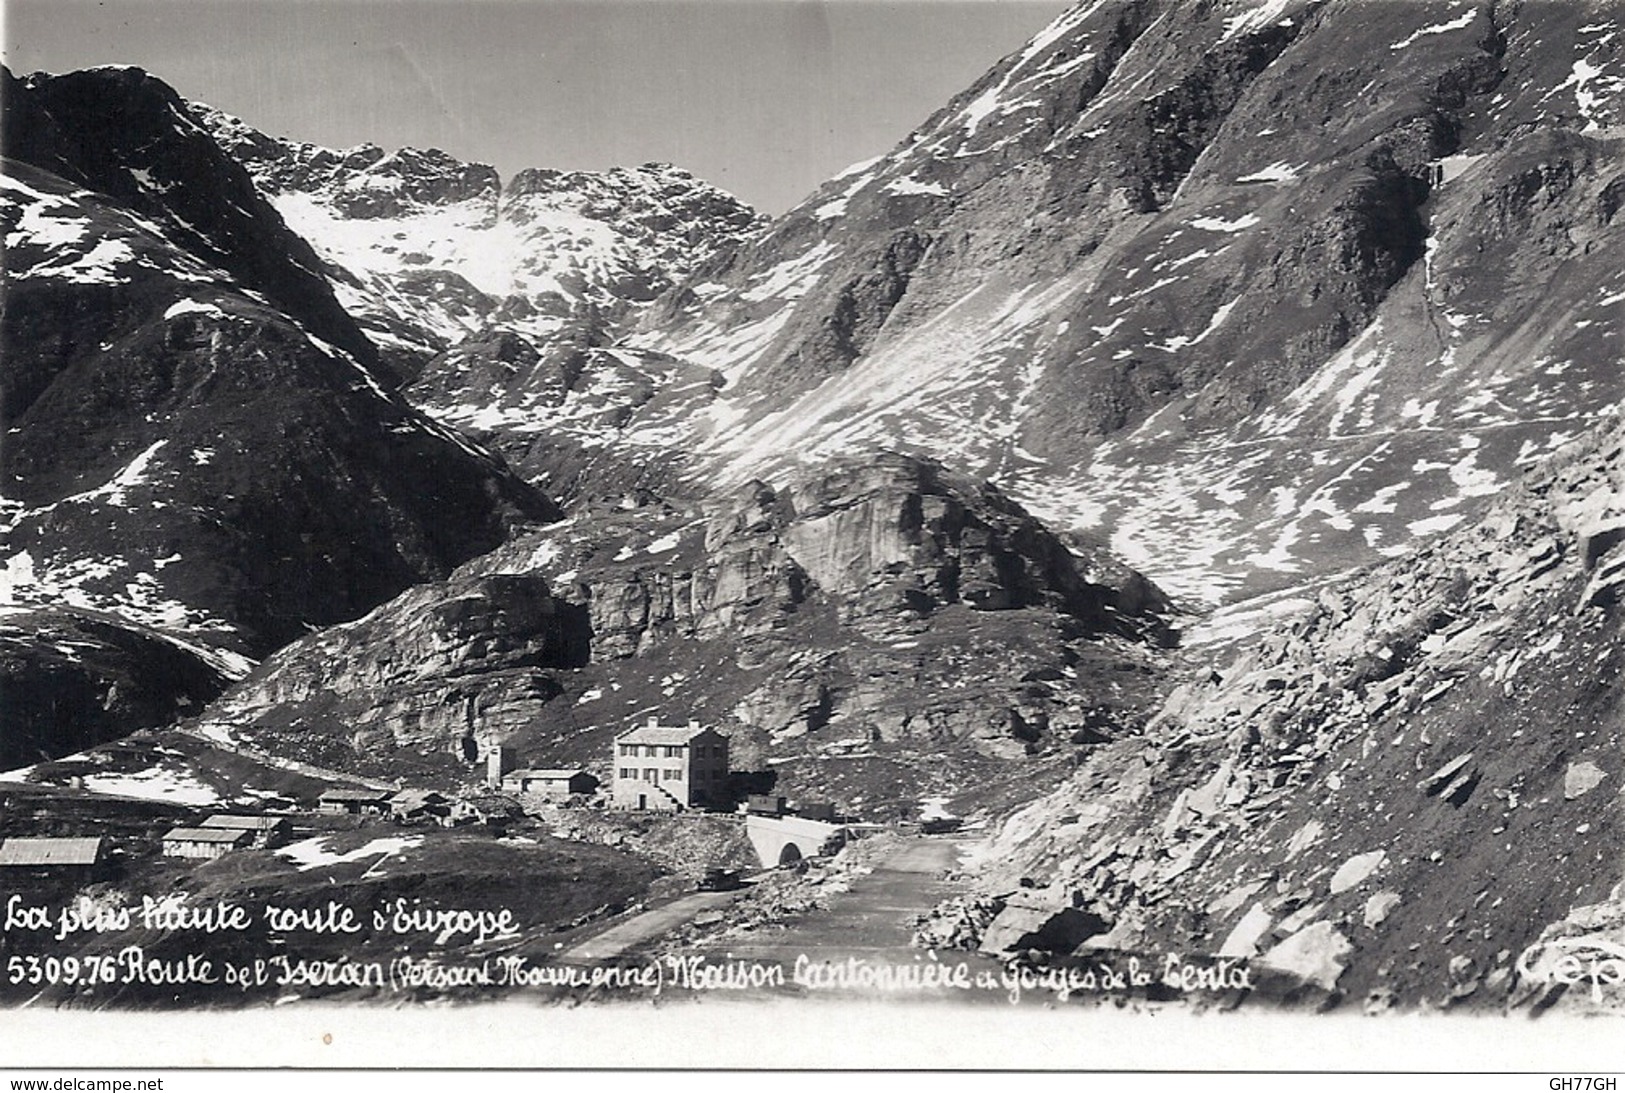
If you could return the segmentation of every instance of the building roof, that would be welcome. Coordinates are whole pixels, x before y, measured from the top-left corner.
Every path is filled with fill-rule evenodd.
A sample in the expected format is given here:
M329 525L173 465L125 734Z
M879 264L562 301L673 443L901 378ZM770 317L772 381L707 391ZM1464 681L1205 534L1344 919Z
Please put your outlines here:
M248 830L253 831L270 830L288 824L287 818L282 816L221 814L208 817L201 825L206 828L214 828Z
M391 791L370 789L334 788L324 791L320 796L320 800L377 802L384 800L391 795Z
M172 829L163 836L163 841L181 841L205 843L234 843L249 838L251 833L247 830L213 827L179 827Z
M96 837L83 838L15 837L0 842L0 866L77 865L92 865L99 860L103 840Z
M509 772L506 778L567 781L579 776L586 775L591 777L587 771L579 769L522 769Z
M697 736L715 732L692 722L686 727L666 727L651 723L631 730L615 738L616 744L685 745Z
M439 791L422 789L407 789L396 792L390 799L391 807L398 809L410 809L432 804L449 802L450 798Z

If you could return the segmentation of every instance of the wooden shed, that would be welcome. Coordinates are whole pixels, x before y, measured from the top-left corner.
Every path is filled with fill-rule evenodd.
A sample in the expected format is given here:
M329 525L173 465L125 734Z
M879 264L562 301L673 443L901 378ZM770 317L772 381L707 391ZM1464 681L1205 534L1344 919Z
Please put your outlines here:
M163 836L162 844L164 856L203 859L216 859L224 856L234 850L248 848L254 837L254 832L247 830L213 827L179 827L171 830Z
M562 800L574 794L590 794L597 790L600 781L588 772L578 769L521 769L507 773L502 780L502 788L507 791L530 794L556 800Z
M220 814L207 818L201 826L211 829L246 831L251 835L250 846L254 848L272 849L285 844L292 835L292 826L287 817L267 815Z
M8 872L29 872L54 875L71 874L91 875L100 872L105 863L104 842L100 837L12 837L0 842L0 868Z
M390 811L388 801L392 794L387 790L335 788L324 791L318 799L318 810L323 813L360 815L369 813L380 814Z

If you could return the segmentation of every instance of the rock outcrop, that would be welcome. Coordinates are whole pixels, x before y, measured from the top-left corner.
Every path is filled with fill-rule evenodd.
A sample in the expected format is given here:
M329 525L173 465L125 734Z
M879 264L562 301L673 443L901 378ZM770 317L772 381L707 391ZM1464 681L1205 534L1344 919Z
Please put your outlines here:
M208 711L205 721L262 747L352 749L351 764L396 751L400 761L482 755L500 741L549 752L551 762L605 763L607 736L645 712L674 707L730 725L740 763L793 760L872 758L892 765L921 750L948 754L946 766L1067 751L1084 725L1133 733L1156 689L1154 668L1170 635L1160 594L1141 579L1104 566L1123 589L1082 577L1083 560L997 491L914 460L892 457L860 465L822 469L782 492L754 483L698 512L631 503L579 514L558 529L521 537L462 568L450 581L410 591L359 622L303 640L276 656ZM468 605L511 600L514 608L494 615Z

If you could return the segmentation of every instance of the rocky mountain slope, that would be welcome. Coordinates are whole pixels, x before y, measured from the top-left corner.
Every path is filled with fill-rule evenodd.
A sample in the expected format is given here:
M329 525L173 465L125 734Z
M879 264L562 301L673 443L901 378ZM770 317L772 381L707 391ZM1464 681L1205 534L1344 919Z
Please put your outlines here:
M728 386L703 416L640 415L669 425L721 481L776 475L790 462L900 445L993 480L1057 527L1094 530L1170 590L1209 604L1294 584L1408 550L1415 541L1466 521L1526 465L1577 434L1620 397L1622 116L1619 12L1611 3L1318 0L1090 0L1071 9L882 157L832 179L745 249L724 253L649 311L632 343L719 370Z
M1167 600L1142 578L1097 552L1090 566L998 491L917 460L891 457L827 469L779 491L753 483L700 509L607 507L515 541L463 567L450 581L411 590L360 620L302 640L269 660L209 710L199 728L210 735L374 771L448 769L503 742L554 761L605 766L610 736L630 724L675 710L730 726L737 766L779 770L783 785L825 795L839 788L830 768L848 771L854 797L879 778L913 801L926 757L938 788L963 789L987 758L1061 753L1136 729L1157 691Z
M1004 823L984 862L981 944L993 951L1031 946L1066 953L1106 948L1247 957L1295 976L1321 998L1356 1006L1598 1006L1587 989L1564 990L1541 977L1564 953L1555 938L1619 940L1625 719L1620 676L1625 663L1625 435L1618 417L1546 462L1500 499L1484 519L1451 532L1413 556L1320 591L1312 608L1236 648L1172 693L1144 738L1097 751L1064 788Z
M335 299L313 253L261 197L246 173L195 124L172 89L138 69L102 69L58 77L5 78L5 162L0 198L6 250L0 414L9 426L4 442L5 583L12 606L81 608L134 624L121 647L140 646L142 628L157 628L192 646L200 661L239 677L255 658L316 627L357 616L383 600L500 543L512 528L558 517L558 509L489 454L388 391L372 346ZM184 673L174 673L173 686L200 699ZM60 723L69 710L37 712ZM17 724L26 739L46 730Z
M168 763L240 760L314 776L467 785L494 744L516 745L528 763L605 768L611 735L651 715L723 726L747 783L891 819L938 795L1003 807L1059 787L1003 822L961 900L921 936L1036 960L1081 960L1097 949L1249 958L1317 1001L1368 1007L1584 1004L1538 981L1559 941L1615 938L1620 924L1622 397L1625 24L1605 0L1084 0L874 162L854 166L773 224L674 168L498 176L435 152L333 151L267 137L128 68L4 81L4 536L0 676L9 709L0 755L27 762L141 724L181 723ZM1173 598L1221 608L1175 646Z

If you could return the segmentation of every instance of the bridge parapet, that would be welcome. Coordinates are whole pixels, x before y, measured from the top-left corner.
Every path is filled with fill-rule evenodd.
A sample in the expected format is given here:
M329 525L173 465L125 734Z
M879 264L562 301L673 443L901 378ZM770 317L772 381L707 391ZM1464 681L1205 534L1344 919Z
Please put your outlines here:
M746 816L746 833L762 864L767 867L789 864L804 858L832 852L845 842L845 826L837 824L791 816L770 817L751 814Z

